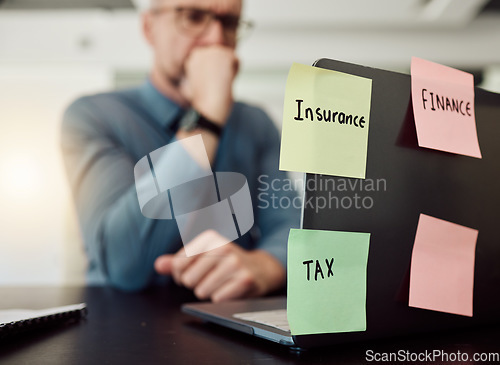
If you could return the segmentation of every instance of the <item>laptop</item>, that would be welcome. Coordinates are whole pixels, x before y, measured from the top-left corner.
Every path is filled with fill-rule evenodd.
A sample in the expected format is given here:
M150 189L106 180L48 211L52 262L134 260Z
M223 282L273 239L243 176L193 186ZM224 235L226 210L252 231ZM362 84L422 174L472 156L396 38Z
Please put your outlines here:
M302 213L302 229L332 230L371 233L367 273L367 331L360 332L292 336L288 329L286 319L286 297L268 298L220 303L198 303L186 304L181 308L184 312L211 322L291 347L305 348L378 338L453 329L490 323L500 320L500 236L498 228L500 220L500 166L500 95L475 87L475 109L477 132L483 159L478 159L419 147L416 132L411 99L411 79L408 75L327 59L319 59L314 66L373 79L366 177L385 185L369 192L352 179L325 175L306 174L304 198L329 198L329 189L315 189L314 185L335 186L338 179L352 181L351 190L334 192L339 200L357 194L362 197L369 197L371 209L341 208L322 209L318 212L305 206ZM479 230L475 259L473 316L469 317L409 307L408 300L410 264L419 213L425 214Z

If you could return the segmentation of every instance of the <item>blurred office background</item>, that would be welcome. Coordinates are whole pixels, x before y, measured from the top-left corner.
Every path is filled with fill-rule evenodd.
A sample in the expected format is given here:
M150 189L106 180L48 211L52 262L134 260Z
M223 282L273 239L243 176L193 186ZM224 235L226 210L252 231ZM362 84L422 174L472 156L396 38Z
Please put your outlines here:
M0 0L0 285L49 285L83 283L85 263L82 245L63 169L59 146L59 126L64 107L79 95L139 84L146 77L152 56L141 37L138 12L143 0ZM411 56L417 56L474 73L477 85L500 92L500 0L246 0L244 16L255 22L255 30L239 46L242 68L235 89L236 97L264 106L279 126L287 72L292 62L311 64L316 58L327 57L369 66L409 73Z

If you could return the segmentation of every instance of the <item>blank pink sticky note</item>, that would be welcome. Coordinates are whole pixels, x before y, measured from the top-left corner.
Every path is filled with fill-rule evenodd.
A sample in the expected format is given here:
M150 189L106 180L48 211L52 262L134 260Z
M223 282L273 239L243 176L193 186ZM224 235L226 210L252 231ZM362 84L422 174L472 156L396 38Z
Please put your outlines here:
M477 135L474 107L474 84L473 75L462 71L417 58L413 56L411 66L412 102L419 146L478 158L482 158Z
M419 219L411 261L410 283L409 306L467 316L473 316L473 289L475 253L478 231L473 229L422 214Z

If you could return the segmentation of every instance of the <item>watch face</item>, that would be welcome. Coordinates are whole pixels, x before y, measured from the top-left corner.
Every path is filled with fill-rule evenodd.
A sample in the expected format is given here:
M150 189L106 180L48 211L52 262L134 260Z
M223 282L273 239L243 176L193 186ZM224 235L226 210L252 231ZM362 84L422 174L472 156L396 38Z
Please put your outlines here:
M182 118L180 123L180 127L184 130L189 131L195 129L197 126L200 114L195 110L191 108L186 112Z

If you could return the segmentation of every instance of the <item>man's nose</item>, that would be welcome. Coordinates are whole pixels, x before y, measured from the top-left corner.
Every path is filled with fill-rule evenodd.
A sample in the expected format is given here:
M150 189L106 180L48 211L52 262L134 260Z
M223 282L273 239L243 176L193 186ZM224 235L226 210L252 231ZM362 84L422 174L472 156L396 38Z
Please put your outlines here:
M225 34L223 25L219 19L213 19L205 33L203 39L203 43L206 45L228 45Z

